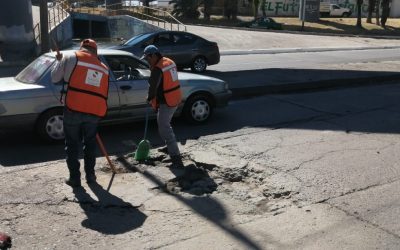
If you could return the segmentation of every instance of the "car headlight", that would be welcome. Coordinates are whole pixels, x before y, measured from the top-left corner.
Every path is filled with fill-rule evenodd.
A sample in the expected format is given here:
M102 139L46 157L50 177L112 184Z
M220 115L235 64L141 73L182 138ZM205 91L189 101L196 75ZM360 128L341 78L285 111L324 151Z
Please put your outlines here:
M2 104L0 104L0 115L4 114L5 112L6 114L6 110Z

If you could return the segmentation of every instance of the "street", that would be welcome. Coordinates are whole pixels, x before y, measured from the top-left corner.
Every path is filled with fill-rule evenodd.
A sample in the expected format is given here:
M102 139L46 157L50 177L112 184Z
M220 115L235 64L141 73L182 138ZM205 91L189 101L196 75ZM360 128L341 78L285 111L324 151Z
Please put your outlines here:
M203 126L188 126L178 119L175 128L185 156L186 171L170 169L160 160L164 156L155 154L149 165L130 163L130 158L120 160L129 149L127 140L138 141L142 136L143 122L102 128L100 132L115 161L123 171L116 175L109 194L102 189L85 187L85 193L73 192L58 179L66 174L62 146L44 145L27 132L14 132L1 135L1 174L3 179L13 180L24 179L24 182L7 181L0 184L4 199L0 200L0 211L4 218L0 223L0 228L14 233L17 246L39 248L51 245L61 248L75 247L104 249L112 240L115 247L132 250L132 238L135 238L135 249L176 248L186 249L194 245L204 248L265 249L273 248L342 249L398 249L400 245L400 229L397 222L399 203L400 167L399 163L400 84L385 85L266 96L234 101L226 109L218 111L209 123ZM47 230L37 229L34 244L19 231L38 222L51 225ZM103 159L99 157L99 183L104 189L110 184L110 174ZM154 121L150 127L150 141L156 146L159 142ZM60 238L75 238L67 243L60 242ZM201 178L185 184L185 178Z

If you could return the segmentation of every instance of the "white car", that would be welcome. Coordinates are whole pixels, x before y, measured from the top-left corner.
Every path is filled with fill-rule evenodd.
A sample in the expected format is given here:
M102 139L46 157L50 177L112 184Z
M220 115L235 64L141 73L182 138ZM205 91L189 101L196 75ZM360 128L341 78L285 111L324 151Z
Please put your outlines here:
M34 128L41 137L48 141L59 141L64 139L63 124L63 106L60 102L60 93L62 89L62 83L55 84L51 83L51 69L55 61L55 53L47 53L36 59L15 77L0 78L0 129L8 127L15 128L19 126ZM142 61L131 53L119 50L109 50L98 50L99 58L110 67L108 106L107 116L103 119L101 123L119 123L144 119L146 111L151 108L146 101L148 86L148 80L150 73L146 62ZM182 115L193 123L204 123L209 119L214 108L226 106L232 94L227 83L222 80L210 77L188 73L178 72L183 94L183 100L175 115ZM65 55L74 51L63 51ZM150 112L154 118L156 113Z

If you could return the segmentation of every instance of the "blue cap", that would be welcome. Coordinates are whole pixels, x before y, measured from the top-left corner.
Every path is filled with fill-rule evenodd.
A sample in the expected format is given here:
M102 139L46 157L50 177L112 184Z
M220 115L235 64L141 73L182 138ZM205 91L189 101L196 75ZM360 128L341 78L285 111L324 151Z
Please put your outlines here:
M152 45L147 45L149 46L145 47L143 56L140 58L143 59L148 55L154 54L156 53L160 53L158 48L156 46Z

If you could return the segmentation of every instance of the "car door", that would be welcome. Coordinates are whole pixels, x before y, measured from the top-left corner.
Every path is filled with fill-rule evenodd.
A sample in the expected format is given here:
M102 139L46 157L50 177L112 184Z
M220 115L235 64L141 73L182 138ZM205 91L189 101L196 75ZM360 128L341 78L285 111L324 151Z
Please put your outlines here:
M130 56L124 55L107 55L105 58L110 68L114 82L118 90L120 99L120 117L131 119L143 118L146 110L149 106L146 101L148 86L148 69L136 59Z
M331 11L330 15L333 16L340 16L342 15L341 10L341 8L339 6L335 5L331 5Z
M195 56L197 56L199 52L199 48L197 48L196 43L196 37L190 34L186 33L174 32L175 33L171 33L171 38L173 42L171 54L171 58L179 65L190 65L193 60Z

